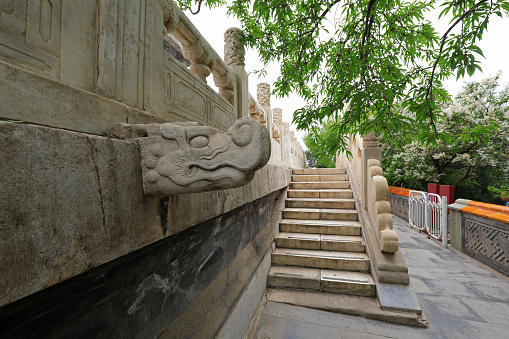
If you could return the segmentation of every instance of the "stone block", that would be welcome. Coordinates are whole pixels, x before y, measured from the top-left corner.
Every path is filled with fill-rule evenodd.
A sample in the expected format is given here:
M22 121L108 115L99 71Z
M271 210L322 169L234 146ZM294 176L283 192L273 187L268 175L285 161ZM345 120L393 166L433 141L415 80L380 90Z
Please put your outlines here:
M268 281L268 285L272 287L312 290L320 291L320 269L300 267L282 266L272 266L269 272Z
M117 102L67 85L63 83L33 74L0 61L0 86L3 94L0 98L0 105L3 109L0 113L1 118L32 123L100 135L105 135L113 124L120 122L126 122L126 106Z

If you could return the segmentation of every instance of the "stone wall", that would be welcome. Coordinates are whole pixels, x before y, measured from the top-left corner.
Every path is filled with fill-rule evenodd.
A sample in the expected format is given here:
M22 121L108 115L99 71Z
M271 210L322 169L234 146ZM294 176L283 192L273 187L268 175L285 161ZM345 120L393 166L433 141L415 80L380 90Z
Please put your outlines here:
M279 201L285 201L280 192L276 191L264 197L153 243L129 254L87 271L62 283L46 289L3 307L0 316L0 326L3 338L119 338L190 337L211 338L217 335L227 321L239 296L245 293L252 278L261 270L262 279L252 288L265 289L266 281L267 260L270 266L270 247L275 235L275 224L271 218ZM246 332L250 319L249 314L253 314L260 296L252 302L241 306L250 308L241 323L236 324L238 333L229 333L231 338Z
M404 220L408 222L408 197L407 197L392 193L389 193L389 202L391 205L391 209L393 214Z
M509 249L506 247L509 242L509 223L489 219L481 216L463 213L462 227L463 231L461 235L462 241L463 251L474 258L484 263L509 277Z
M507 245L509 241L509 207L480 202L464 199L458 199L452 204L448 205L450 212L450 219L449 226L451 246L469 255L504 274L509 276L509 250Z
M140 124L159 124L167 122L192 122L224 132L238 119L250 116L250 101L238 30L230 28L226 35L226 62L215 52L172 0L34 1L2 1L0 20L0 187L0 338L27 337L140 338L161 336L236 337L245 332L265 288L265 280L270 264L270 249L281 213L285 190L290 180L290 168L304 166L302 149L279 120L274 124L270 105L257 111L263 117L275 151L269 163L257 171L249 184L236 188L207 192L166 196L144 195L139 144L134 140L119 140L108 137L115 123ZM182 46L181 53L191 67L186 66L163 49L163 36L170 33Z

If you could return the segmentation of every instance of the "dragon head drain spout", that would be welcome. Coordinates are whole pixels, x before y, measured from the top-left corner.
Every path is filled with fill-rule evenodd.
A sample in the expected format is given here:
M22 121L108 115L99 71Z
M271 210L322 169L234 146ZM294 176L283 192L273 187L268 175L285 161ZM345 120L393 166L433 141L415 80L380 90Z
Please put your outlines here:
M141 149L144 190L146 195L170 195L217 190L238 187L249 183L253 177L256 170L264 166L270 158L270 136L266 128L258 122L249 118L243 118L236 121L226 133L222 133L211 127L186 124L170 123L161 124L157 136L137 139Z

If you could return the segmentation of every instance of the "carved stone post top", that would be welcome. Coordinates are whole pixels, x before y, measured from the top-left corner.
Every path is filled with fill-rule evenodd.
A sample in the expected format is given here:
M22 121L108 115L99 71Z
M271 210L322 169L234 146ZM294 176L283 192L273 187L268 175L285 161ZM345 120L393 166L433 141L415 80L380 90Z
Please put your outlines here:
M288 122L284 122L283 120L283 131L285 136L289 136L290 134L290 124Z
M379 137L373 132L369 132L368 134L363 136L362 138L363 142L363 147L379 147Z
M144 193L148 195L170 195L217 190L238 187L249 183L254 176L255 171L265 165L269 161L271 143L270 134L262 124L250 118L243 118L236 121L232 127L224 134L214 128L207 126L200 126L196 123L172 123L141 125L118 124L113 127L110 134L122 138L132 138L137 141L140 146Z
M244 34L243 31L235 27L230 27L224 34L224 43L225 41L224 50L224 59L226 63L230 66L245 66L245 49L243 44L241 40Z
M270 85L267 83L259 83L257 86L257 100L262 107L269 107L270 109Z
M282 109L280 108L274 108L273 111L273 119L274 123L278 126L281 126L282 124Z

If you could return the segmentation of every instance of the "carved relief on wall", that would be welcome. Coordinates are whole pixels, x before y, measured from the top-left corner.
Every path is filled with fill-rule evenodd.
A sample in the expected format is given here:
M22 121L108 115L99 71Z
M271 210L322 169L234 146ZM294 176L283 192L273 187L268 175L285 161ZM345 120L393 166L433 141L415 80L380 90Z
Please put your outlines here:
M58 74L58 58L60 54L61 8L61 0L43 0L39 1L17 0L2 0L0 3L0 43L3 47L0 51L0 58L22 67L26 66L30 69L44 73L56 78Z
M264 166L269 161L271 145L270 135L264 126L250 118L243 118L236 121L225 134L211 127L201 126L194 122L139 125L119 124L115 125L110 132L112 136L125 139L135 138L140 145L144 191L148 195L172 195L186 193L200 192L238 187L249 183L253 177L256 170Z
M504 266L509 271L509 231L504 231L485 223L470 219L465 218L465 249L484 256Z
M216 125L224 130L227 130L229 126L230 126L234 123L235 119L232 113L231 112L226 110L214 102L212 104L211 115L214 115L210 117L209 117L208 121L214 121L215 125Z
M175 100L178 107L183 109L192 114L202 119L206 119L207 110L204 96L199 93L183 82L177 82Z

